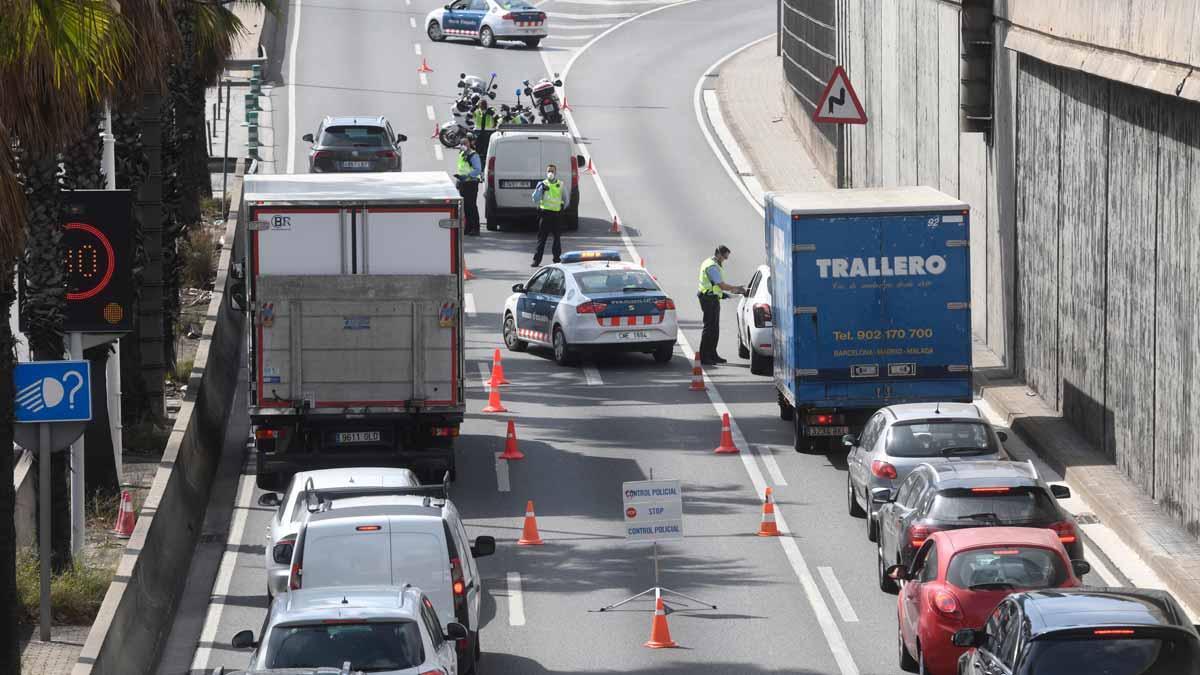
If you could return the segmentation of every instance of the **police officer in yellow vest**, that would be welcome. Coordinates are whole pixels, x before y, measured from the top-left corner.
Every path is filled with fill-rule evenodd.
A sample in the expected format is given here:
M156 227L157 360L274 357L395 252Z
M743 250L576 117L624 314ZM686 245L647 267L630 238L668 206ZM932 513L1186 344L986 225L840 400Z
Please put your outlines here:
M562 181L558 179L556 164L548 164L546 180L540 181L533 194L533 201L539 212L539 220L538 241L531 267L540 267L548 235L553 235L552 255L555 263L560 262L561 252L560 234L562 225L562 213L568 207L569 193L565 191Z
M478 139L477 147L482 150L482 158L486 161L490 148L490 139L498 124L498 119L494 109L490 107L485 99L481 98L473 115L476 135Z
M731 285L724 282L723 273L723 264L730 256L730 249L723 244L715 249L713 256L707 259L701 264L699 272L699 289L698 293L703 319L703 327L699 353L702 364L709 365L722 364L728 362L716 353L719 336L720 300L726 296L725 291L744 295L746 291L745 287Z
M477 202L479 184L482 178L482 165L479 155L475 152L473 140L469 136L463 141L457 163L455 176L458 190L464 201L464 235L478 236L480 232L480 220Z

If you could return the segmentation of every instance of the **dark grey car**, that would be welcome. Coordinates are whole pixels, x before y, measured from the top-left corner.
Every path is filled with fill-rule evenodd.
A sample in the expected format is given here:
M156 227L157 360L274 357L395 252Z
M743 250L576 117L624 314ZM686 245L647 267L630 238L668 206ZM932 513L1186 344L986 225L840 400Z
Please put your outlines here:
M316 134L305 134L301 139L312 144L309 154L309 172L385 172L402 170L402 156L400 144L407 140L406 135L395 133L387 120L383 116L367 117L327 117L321 121Z

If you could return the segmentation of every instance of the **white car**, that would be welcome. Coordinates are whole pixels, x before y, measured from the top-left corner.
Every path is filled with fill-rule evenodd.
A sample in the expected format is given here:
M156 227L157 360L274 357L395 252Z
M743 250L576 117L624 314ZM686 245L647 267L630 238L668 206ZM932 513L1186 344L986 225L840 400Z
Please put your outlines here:
M544 179L547 165L552 163L557 166L567 202L563 218L564 230L578 230L580 198L579 182L581 169L585 166L584 157L572 155L573 145L569 131L565 125L539 125L503 126L491 135L485 170L485 212L486 226L489 231L499 230L506 225L537 225L538 212L532 200L532 195L539 182Z
M266 507L275 507L276 511L267 527L265 553L268 595L272 596L286 592L294 543L308 509L306 505L311 501L318 503L334 499L366 494L378 494L379 488L412 488L420 485L416 476L410 469L385 467L358 467L316 470L296 473L283 494L268 492L259 496L258 505Z
M455 643L467 637L467 628L456 622L443 623L430 600L419 588L406 584L402 586L351 586L291 592L274 601L260 640L256 640L252 631L244 629L233 637L232 646L237 649L254 649L249 668L253 672L285 672L313 671L319 668L345 674L344 664L349 663L351 672L367 672L382 675L457 675L461 672L455 650Z
M773 363L773 326L770 269L768 265L760 265L746 287L747 293L739 301L737 310L738 346L739 358L750 358L750 370L755 375L772 375Z
M513 285L513 293L506 302L502 316L504 342L510 351L524 351L530 343L551 347L559 365L572 365L582 352L613 351L634 351L652 354L658 363L668 363L672 357L678 331L675 304L649 273L638 265L621 261L618 251L566 252L559 263L540 268L526 283Z
M490 48L496 46L498 40L522 41L530 48L536 48L541 40L547 36L547 15L525 0L454 0L443 7L429 12L426 19L427 37L436 42L451 37L464 37L478 40L482 46Z

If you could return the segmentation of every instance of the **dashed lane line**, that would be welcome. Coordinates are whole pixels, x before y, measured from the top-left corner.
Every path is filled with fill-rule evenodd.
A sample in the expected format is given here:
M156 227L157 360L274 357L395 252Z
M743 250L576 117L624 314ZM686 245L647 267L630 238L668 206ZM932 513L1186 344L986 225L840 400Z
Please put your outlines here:
M422 49L420 44L418 43L414 43L413 48L414 46L414 51L416 56L421 56L422 54Z
M490 389L490 378L491 380L490 366L485 362L481 361L477 362L478 370L482 387L486 390Z
M585 364L582 368L586 381L589 386L596 386L603 385L603 380L597 367L591 364Z
M507 575L508 597L509 623L512 626L521 626L525 625L525 616L523 598L521 575L517 572L509 572Z
M302 0L295 0L293 6L295 18L292 41L289 46L288 65L288 115L289 121L287 143L288 148L287 161L287 174L295 173L296 140L296 95L297 83L296 76L297 48L300 41L300 35L302 7Z
M422 86L428 86L428 78L426 73L422 72L419 75L419 81Z
M464 293L464 311L468 317L476 317L476 309L475 300L472 293Z
M442 146L440 143L433 144L433 149L435 157L438 161L444 160L444 154Z
M415 17L410 16L409 19L410 24L410 28L416 29L416 21Z
M426 108L427 118L431 121L436 121L436 114L434 109L432 105L427 105Z
M778 464L774 455L774 450L772 446L759 444L752 446L756 454L760 456L775 486L787 486L788 484Z
M509 472L509 460L501 459L501 453L494 453L495 459L495 469L497 481L497 490L501 493L507 493L511 491Z
M831 567L823 567L818 567L818 571L824 582L828 591L844 622L858 622L859 620L849 600L837 578L834 571Z

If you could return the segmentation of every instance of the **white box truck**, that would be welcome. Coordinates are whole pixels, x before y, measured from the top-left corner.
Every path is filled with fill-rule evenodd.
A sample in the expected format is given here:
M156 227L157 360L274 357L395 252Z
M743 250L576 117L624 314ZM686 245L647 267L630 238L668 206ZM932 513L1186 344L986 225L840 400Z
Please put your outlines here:
M257 451L257 482L261 488L280 492L297 471L360 465L409 467L427 480L454 474L453 442L464 416L463 261L461 243L461 198L446 173L248 175L245 185L246 253L246 296L242 303L249 316L249 415Z

